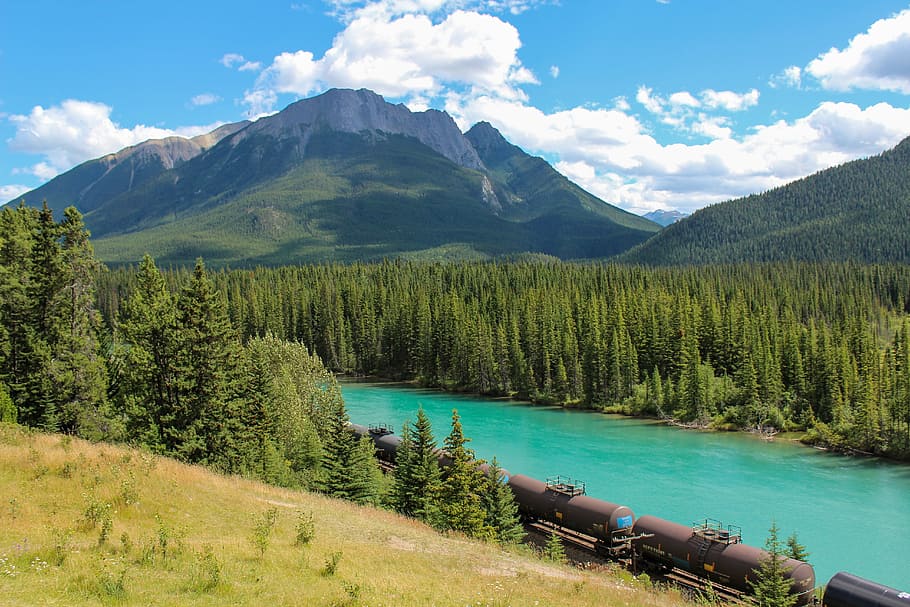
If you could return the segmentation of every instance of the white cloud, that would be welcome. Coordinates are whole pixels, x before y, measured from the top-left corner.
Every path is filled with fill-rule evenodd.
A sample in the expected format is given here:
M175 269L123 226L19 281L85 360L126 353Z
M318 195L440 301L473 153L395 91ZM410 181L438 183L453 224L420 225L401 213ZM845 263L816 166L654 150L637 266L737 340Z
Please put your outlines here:
M516 15L546 4L557 4L559 0L327 0L333 8L332 14L346 21L350 21L367 10L377 13L381 12L389 16L397 16L411 13L434 14L461 9L462 10L508 13Z
M261 69L261 63L259 62L247 61L242 54L231 53L223 55L220 61L226 68L233 68L236 66L239 71L257 71Z
M223 55L220 61L225 67L230 68L237 64L246 61L242 55L234 53L228 53Z
M44 159L31 167L19 169L19 173L29 173L43 180L47 180L81 162L104 155L143 141L175 135L189 137L209 132L219 125L184 127L172 130L142 125L124 128L112 121L110 116L112 108L102 103L75 100L71 99L46 109L41 106L35 106L28 115L12 115L8 118L16 127L15 135L8 141L10 150L41 155Z
M450 95L447 108L463 126L485 119L497 126L508 139L532 153L544 154L554 160L558 169L584 187L609 202L639 213L665 207L691 211L708 204L772 188L825 168L854 159L875 154L898 143L910 130L910 108L895 108L885 102L864 108L848 103L823 102L807 116L788 122L783 120L754 128L749 134L735 138L726 118L698 113L691 126L712 138L707 144L659 144L636 118L621 110L576 108L547 114L520 101L481 96L466 99ZM654 95L644 87L638 93L647 102Z
M638 89L636 96L636 101L645 107L652 114L660 115L664 113L664 106L666 102L660 98L655 96L652 89L641 85Z
M686 91L672 93L669 98L669 102L672 106L683 107L681 106L692 107L698 107L702 104L690 93Z
M771 77L769 84L772 88L776 88L779 86L785 86L799 89L802 85L802 69L798 66L793 65L786 68L781 72Z
M16 184L10 184L8 185L0 185L0 203L2 203L14 200L23 194L33 189L27 186Z
M731 91L717 91L710 89L702 91L698 97L687 91L675 92L666 97L656 94L650 87L640 86L635 99L650 113L656 116L662 123L670 126L679 131L712 139L728 139L732 134L729 118L722 116L712 116L707 112L731 112L740 111L758 103L759 93L756 89L741 94Z
M844 50L832 48L808 64L805 71L817 79L825 89L844 91L857 88L864 89L895 91L910 95L910 8L890 17L876 21L866 32L856 35Z
M709 89L700 93L701 100L707 107L717 109L724 109L730 111L741 111L757 105L760 95L758 89L753 89L746 93L741 94L731 91L717 91Z
M221 97L217 95L210 93L204 93L192 97L190 101L191 105L196 106L201 106L210 105L221 101Z
M551 77L555 79L559 77L560 72L560 68L556 65L551 65L553 66L550 66L549 70Z
M437 10L448 2L444 0L388 0L367 5L355 11L351 20L333 41L332 47L318 60L311 51L282 52L260 75L254 87L246 93L244 99L252 116L273 110L279 94L305 96L329 87L368 88L388 97L436 97L447 87L458 87L476 92L484 92L511 99L525 99L526 95L519 86L538 82L533 73L522 65L517 56L521 43L516 28L495 16L457 9L437 23L421 11ZM418 12L398 15L408 5Z

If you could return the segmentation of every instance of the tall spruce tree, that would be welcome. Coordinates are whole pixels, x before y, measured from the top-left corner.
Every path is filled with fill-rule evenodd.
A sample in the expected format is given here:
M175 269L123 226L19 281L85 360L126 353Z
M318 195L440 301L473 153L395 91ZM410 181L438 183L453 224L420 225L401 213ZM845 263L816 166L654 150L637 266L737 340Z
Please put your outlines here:
M518 506L514 499L514 495L504 476L504 472L494 457L489 467L485 478L487 486L482 495L482 504L486 513L485 524L492 529L496 540L503 544L518 543L524 538L525 534L518 512Z
M122 412L127 420L127 436L157 451L164 451L173 445L165 435L166 420L172 417L177 407L177 380L176 303L154 261L149 255L145 255L139 266L134 288L121 306L117 328L122 347L118 396Z
M413 449L411 424L409 420L402 425L401 440L395 452L395 467L391 495L392 506L398 512L407 516L415 517L416 507L414 491L413 468Z
M797 602L797 597L790 593L790 582L786 576L787 570L785 566L786 559L778 535L778 529L776 522L772 522L765 545L767 557L761 560L759 568L755 572L755 582L749 581L753 589L755 597L761 607L792 607Z
M336 412L330 419L328 434L324 438L324 444L321 475L319 486L320 490L328 495L345 499L362 504L376 501L379 495L378 480L378 469L374 457L375 450L372 440L367 437L359 438L348 429L349 419L343 402L339 402Z
M73 207L67 207L60 225L61 243L61 281L58 297L56 334L52 340L52 361L48 371L52 381L58 416L57 423L60 430L95 439L116 437L120 434L112 428L107 399L108 380L106 358L100 337L101 319L96 307L95 277L102 266L96 258L80 213Z
M493 535L492 530L485 522L486 517L481 498L485 485L484 475L477 467L473 452L465 446L469 440L464 435L457 410L453 410L451 431L445 441L445 450L451 460L451 464L442 469L442 481L437 504L438 508L438 525L443 528L458 531L470 536L479 537L489 537Z
M394 492L395 506L397 510L407 515L424 520L434 519L436 508L436 503L440 490L440 474L436 444L429 419L422 408L418 409L416 422L412 425L406 424L404 428L401 447L396 453L396 466Z
M163 435L168 449L188 461L201 462L228 469L233 465L235 447L232 443L231 422L237 413L233 410L234 385L239 355L239 342L226 313L222 297L208 276L203 261L198 259L192 278L183 290L177 304L177 397L174 408L162 417Z
M22 204L15 208L5 207L0 212L0 294L0 320L2 324L0 351L2 358L2 378L9 391L11 401L17 409L17 418L20 423L34 426L39 424L43 416L38 401L38 395L32 393L30 370L39 364L43 338L36 330L34 320L36 302L32 296L34 232L37 226L37 211Z

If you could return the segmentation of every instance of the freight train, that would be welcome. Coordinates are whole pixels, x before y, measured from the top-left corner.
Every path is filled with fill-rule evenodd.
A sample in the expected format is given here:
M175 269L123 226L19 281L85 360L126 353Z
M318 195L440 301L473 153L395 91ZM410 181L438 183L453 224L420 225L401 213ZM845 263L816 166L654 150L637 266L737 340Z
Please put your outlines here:
M543 481L519 474L513 475L504 470L502 480L511 487L523 519L533 521L543 521L588 537L595 552L605 556L628 559L636 568L659 573L679 570L743 593L751 593L756 570L769 555L765 550L742 543L739 529L709 521L690 527L649 515L636 518L629 507L586 496L583 484L560 478ZM910 607L910 595L841 571L830 580L821 599L822 607ZM792 594L800 606L816 603L814 570L809 563L787 558L783 564ZM401 440L388 427L351 424L350 429L359 437L368 437L374 442L377 457L392 466ZM452 462L444 451L436 450L440 466L447 466ZM486 473L489 469L484 463L479 467Z

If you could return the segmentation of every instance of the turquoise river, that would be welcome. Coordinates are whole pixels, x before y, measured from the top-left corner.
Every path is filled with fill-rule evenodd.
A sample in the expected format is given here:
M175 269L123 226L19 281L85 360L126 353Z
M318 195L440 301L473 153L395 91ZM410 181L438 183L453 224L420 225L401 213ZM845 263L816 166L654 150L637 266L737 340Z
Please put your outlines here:
M745 434L700 432L669 427L645 420L456 395L386 384L344 382L341 387L350 417L354 423L392 425L398 433L405 420L413 420L420 405L431 419L438 444L449 433L452 409L458 410L465 431L478 458L496 458L508 471L540 478L561 475L584 481L589 495L629 506L637 515L651 514L686 525L707 518L741 526L745 543L763 546L771 523L775 520L783 540L794 531L810 552L819 585L825 583L836 571L847 571L902 590L910 590L910 466L873 459L833 454L779 440L768 442Z

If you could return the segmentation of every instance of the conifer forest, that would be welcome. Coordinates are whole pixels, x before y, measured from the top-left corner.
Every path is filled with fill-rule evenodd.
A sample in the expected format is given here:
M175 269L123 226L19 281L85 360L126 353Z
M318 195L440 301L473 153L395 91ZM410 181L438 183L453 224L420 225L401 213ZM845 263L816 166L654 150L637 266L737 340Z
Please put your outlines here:
M21 207L0 211L0 417L27 425L95 438L122 439L228 471L243 471L284 484L314 487L331 476L321 460L345 407L334 373L380 376L451 390L670 419L699 427L805 432L805 440L830 448L910 458L910 268L902 265L810 264L721 265L673 268L531 260L496 262L336 264L210 271L200 259L194 268L159 270L149 256L136 266L107 269L98 264L79 214L71 208L58 223L50 211ZM368 489L356 499L373 499Z

